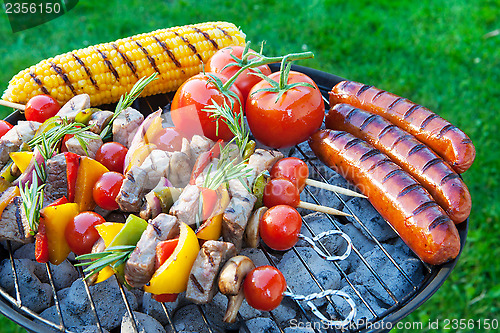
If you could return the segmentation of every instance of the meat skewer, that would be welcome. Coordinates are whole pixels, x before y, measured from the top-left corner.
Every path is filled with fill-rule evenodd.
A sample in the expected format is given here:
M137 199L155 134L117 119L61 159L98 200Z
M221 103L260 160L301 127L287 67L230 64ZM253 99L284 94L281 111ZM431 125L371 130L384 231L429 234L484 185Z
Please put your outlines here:
M11 108L17 109L23 111L25 110L25 105L17 103L15 103L3 100L4 99L0 99L0 105Z

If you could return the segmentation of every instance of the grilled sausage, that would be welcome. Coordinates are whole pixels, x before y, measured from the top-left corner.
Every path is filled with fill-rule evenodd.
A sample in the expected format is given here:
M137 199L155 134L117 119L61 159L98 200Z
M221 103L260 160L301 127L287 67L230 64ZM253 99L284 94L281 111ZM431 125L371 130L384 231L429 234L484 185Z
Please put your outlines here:
M366 141L389 157L404 170L414 177L428 190L435 200L455 223L463 222L470 215L471 205L471 197L467 187L460 177L454 172L452 168L430 149L419 141L412 135L389 122L382 117L345 104L337 104L329 111L325 121L327 128L344 131Z
M309 144L318 158L345 178L358 186L361 192L366 195L374 207L393 227L404 241L424 262L435 265L441 264L456 257L460 249L460 242L458 232L454 224L451 220L423 187L385 155L362 140L346 132L329 130L322 130L315 133L309 140Z
M475 149L470 138L458 128L426 108L394 94L378 89L374 87L351 81L343 81L335 85L330 93L330 106L341 103L346 103L381 116L413 135L420 141L427 145L451 165L457 173L464 173L472 164L475 157Z

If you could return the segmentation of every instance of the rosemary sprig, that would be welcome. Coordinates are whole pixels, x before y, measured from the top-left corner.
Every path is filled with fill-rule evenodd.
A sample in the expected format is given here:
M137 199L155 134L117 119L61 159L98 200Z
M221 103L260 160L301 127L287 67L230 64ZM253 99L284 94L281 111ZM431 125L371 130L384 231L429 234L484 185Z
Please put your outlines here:
M153 81L157 79L157 72L148 77L143 77L136 82L132 88L129 93L126 93L120 97L120 99L116 107L113 115L110 121L106 126L101 132L100 135L103 140L107 138L110 134L112 128L112 124L115 119L120 115L122 111L131 106L134 101L139 97L147 85Z
M40 211L43 205L43 191L45 184L38 185L38 179L37 175L33 175L32 183L28 182L23 186L19 186L20 194L22 201L23 209L29 225L30 229L30 234L33 235L37 232L40 218ZM35 166L36 170L41 169L35 161Z
M235 135L235 142L238 147L241 155L243 154L249 138L249 131L245 124L243 112L236 113L232 111L229 105L224 100L224 105L220 105L212 99L212 105L208 105L202 110L209 113L211 113L209 117L217 119L216 120L222 119L223 122L226 123L231 132ZM217 120L216 124L216 133L218 133L218 126L219 124Z
M75 266L88 266L82 271L86 273L85 279L89 278L92 275L97 273L103 269L107 266L111 266L111 268L115 269L128 260L128 259L136 247L137 246L131 245L125 245L123 246L116 246L110 247L106 249L102 252L86 254L76 257L76 260L92 260L90 261L77 263Z

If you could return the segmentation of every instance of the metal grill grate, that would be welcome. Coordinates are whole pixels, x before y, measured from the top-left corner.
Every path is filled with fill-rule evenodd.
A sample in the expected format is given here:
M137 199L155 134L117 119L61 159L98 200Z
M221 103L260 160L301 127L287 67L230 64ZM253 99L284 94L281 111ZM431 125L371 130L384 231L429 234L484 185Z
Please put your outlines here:
M426 273L422 282L416 285L393 256L392 257L339 194L335 196L344 204L369 237L384 254L387 261L392 263L393 269L398 271L411 286L411 291L399 300L383 280L380 274L375 270L361 253L355 244L353 244L351 256L358 256L362 264L367 268L393 301L392 306L381 314L377 315L370 301L357 289L355 284L342 269L336 261L331 263L362 302L361 306L365 306L373 317L364 325L348 331L353 332L358 332L366 329L367 325L375 323L384 319L399 320L419 305L437 289L447 276L453 267L455 262L443 267L430 266L420 261ZM15 297L10 296L4 289L0 288L0 295L19 313L26 318L38 321L46 325L45 330L54 330L64 332L70 332L64 322L59 299L55 286L50 266L46 264L47 273L52 290L59 319L59 323L48 321L22 304L18 277L16 270L11 244L7 241L7 249L13 273L15 288ZM318 160L309 157L306 151L298 146L294 147L306 162L317 180L328 182L328 175L321 171L318 165ZM296 255L302 264L304 273L309 274L313 281L321 291L326 290L301 253L295 247L290 250ZM100 332L104 332L88 284L84 279L86 295L90 302L91 310L95 318L95 322L89 324L95 324ZM325 97L336 82L319 77L318 79L314 76L321 72L312 70L309 75L315 79ZM164 105L170 102L170 95L164 95L159 102L157 97L144 99L139 108L143 110L147 106L147 110L153 110L152 105ZM395 315L400 309L424 290L428 292L418 304L404 314ZM125 293L123 286L118 282L119 288L127 311L133 322L133 327L137 333L138 324ZM217 332L217 330L207 317L205 313L205 306L197 305L198 309L208 332ZM161 303L162 308L169 322L166 328L172 332L179 332L174 324L172 313L165 304ZM309 322L314 321L313 316L299 301L294 301L297 312ZM324 218L330 222L332 229L340 230L341 219L323 213ZM265 246L259 246L261 250L271 265L276 266L278 264ZM271 310L270 316L280 331L284 333L284 328ZM303 225L312 236L316 236L307 219L303 218ZM319 198L307 188L304 189L316 204L320 204ZM331 255L324 243L319 240L318 245L325 254ZM245 318L239 315L242 330L250 332L245 323ZM38 331L43 330L41 326L32 322L31 329ZM11 312L9 318L19 322L19 318ZM294 68L307 73L308 69L297 66ZM466 226L461 230L461 237L465 238ZM294 286L287 286L287 291L294 292ZM79 274L83 276L82 268L78 268ZM440 281L432 282L436 277L440 277ZM315 332L320 332L316 327L311 326ZM327 302L334 305L329 296ZM433 282L432 290L427 290ZM465 239L461 240L463 246ZM443 268L448 271L442 272Z

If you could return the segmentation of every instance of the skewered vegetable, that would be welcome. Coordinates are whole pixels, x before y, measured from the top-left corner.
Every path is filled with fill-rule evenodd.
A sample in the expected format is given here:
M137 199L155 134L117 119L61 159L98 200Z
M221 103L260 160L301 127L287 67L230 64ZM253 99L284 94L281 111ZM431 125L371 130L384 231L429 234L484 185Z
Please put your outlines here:
M48 119L56 115L60 109L58 102L52 97L47 95L41 94L43 95L37 95L31 98L26 105L25 112L24 112L26 120L32 121L43 122Z
M66 53L43 61L20 72L12 78L2 98L8 101L26 104L31 97L41 94L47 94L55 98L61 105L77 94L86 93L90 95L91 105L96 105L117 102L120 96L131 89L133 85L139 78L149 76L156 71L159 79L145 89L144 96L172 91L176 89L188 78L200 72L204 63L220 48L233 45L244 45L245 36L234 24L223 22L209 22L199 24L163 29L118 40L114 42L96 45Z

